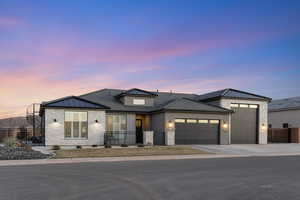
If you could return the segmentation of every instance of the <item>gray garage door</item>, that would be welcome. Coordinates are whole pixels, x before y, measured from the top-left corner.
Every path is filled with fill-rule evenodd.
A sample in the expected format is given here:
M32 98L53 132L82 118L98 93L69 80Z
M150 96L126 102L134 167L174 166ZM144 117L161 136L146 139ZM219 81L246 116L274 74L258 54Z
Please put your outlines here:
M257 123L258 107L255 105L235 104L234 107L231 107L234 112L232 115L231 124L231 143L234 144L256 144L257 142Z
M178 144L219 144L219 120L213 120L211 124L209 120L201 120L200 124L197 119L197 123L188 123L186 119L185 122L177 123L175 123L175 143Z

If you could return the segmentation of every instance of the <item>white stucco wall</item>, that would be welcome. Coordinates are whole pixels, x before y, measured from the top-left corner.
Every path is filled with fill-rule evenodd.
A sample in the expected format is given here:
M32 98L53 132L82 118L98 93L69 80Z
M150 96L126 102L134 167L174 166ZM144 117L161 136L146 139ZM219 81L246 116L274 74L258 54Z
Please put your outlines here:
M73 109L45 109L45 142L46 146L61 145L61 146L86 145L93 145L95 144L100 145L104 145L104 135L106 122L105 121L105 111L101 111L81 110L80 111L88 111L88 139L64 139L64 114L66 110L71 111ZM52 120L56 119L57 121L56 123ZM98 123L95 123L96 118L98 121ZM73 111L78 111L77 109Z
M269 124L273 125L272 126L272 128L281 128L283 127L283 123L287 123L292 127L300 127L300 109L298 110L292 110L273 112L269 112Z
M239 99L221 99L219 105L225 108L230 109L230 104L233 103L255 104L259 105L259 109L258 124L259 134L258 143L261 144L267 144L267 138L268 116L268 102L266 101L245 100ZM231 118L229 119L230 123L229 123L231 126ZM231 132L230 128L232 127L229 127L229 132ZM263 127L263 124L265 128L261 128Z

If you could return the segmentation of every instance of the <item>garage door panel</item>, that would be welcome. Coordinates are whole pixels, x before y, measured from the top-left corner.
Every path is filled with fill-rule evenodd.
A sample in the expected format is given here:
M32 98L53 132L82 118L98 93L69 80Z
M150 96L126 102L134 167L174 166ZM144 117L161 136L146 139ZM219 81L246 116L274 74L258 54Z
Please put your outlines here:
M175 123L175 143L178 144L218 144L219 140L219 125L217 124L212 124L206 123L208 124L202 123L204 124L198 123Z
M238 107L240 108L231 108L235 111L232 115L231 126L231 143L234 144L255 144L257 139L257 117L258 109L254 108L242 108Z

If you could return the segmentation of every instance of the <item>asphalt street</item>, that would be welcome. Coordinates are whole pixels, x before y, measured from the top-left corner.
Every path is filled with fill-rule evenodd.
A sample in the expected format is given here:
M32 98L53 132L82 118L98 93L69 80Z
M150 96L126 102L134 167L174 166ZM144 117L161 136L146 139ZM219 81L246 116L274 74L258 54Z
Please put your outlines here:
M300 199L300 156L293 156L289 157L257 157L235 158L199 159L183 160L149 161L110 162L88 163L38 165L26 166L10 166L0 167L0 200L15 200L13 199L31 200L39 199L72 200L101 199L105 200L122 199L134 200L167 199L175 200L180 199L207 199L214 200L221 199L240 200L247 199L252 200L259 199Z

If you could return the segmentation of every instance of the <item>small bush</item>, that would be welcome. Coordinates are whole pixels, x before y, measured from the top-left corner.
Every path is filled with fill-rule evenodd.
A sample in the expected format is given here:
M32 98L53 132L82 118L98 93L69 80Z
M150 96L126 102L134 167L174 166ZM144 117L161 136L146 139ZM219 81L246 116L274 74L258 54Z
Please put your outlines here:
M77 144L76 149L82 149L82 146L78 145Z
M94 147L94 148L99 146L95 144L91 146Z
M111 148L111 145L107 144L106 143L105 148Z
M143 144L138 144L137 147L145 147L145 145Z
M59 145L55 145L51 148L54 150L60 150L61 149Z
M9 137L5 138L3 142L6 147L13 147L11 148L17 147L18 142L17 141L15 137Z
M126 144L121 144L121 147L128 147L128 145Z

